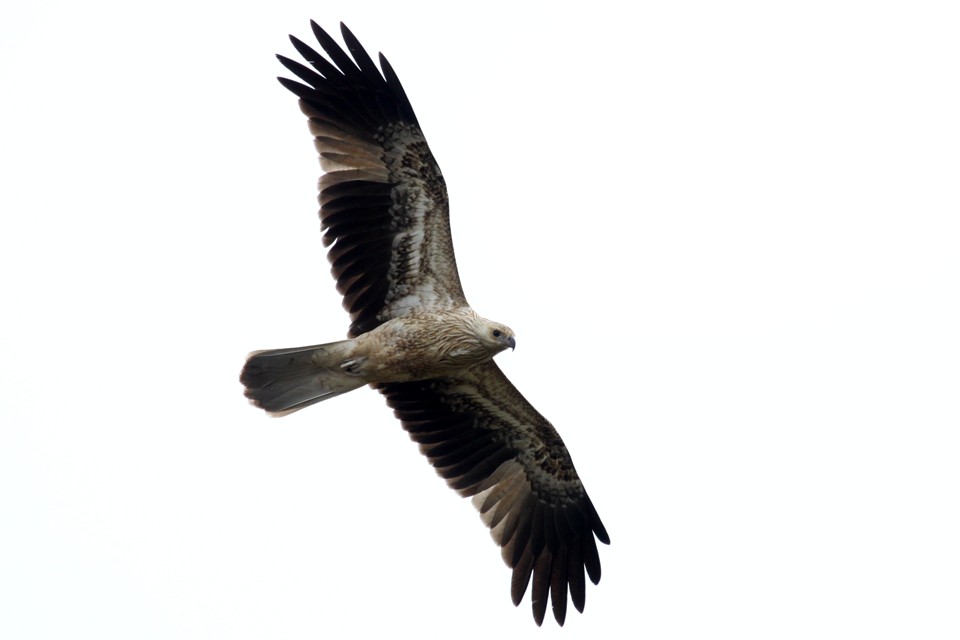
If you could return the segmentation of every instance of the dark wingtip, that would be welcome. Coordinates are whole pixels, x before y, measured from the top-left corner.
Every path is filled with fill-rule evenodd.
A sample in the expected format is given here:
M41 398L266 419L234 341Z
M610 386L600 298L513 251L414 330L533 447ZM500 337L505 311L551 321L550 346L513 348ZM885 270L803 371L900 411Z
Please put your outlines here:
M595 507L590 501L591 523L593 531L599 541L607 545L610 545L610 538L605 528L600 519Z
M532 603L534 620L537 626L541 627L545 617L546 607L546 602L541 607L538 602L534 601Z

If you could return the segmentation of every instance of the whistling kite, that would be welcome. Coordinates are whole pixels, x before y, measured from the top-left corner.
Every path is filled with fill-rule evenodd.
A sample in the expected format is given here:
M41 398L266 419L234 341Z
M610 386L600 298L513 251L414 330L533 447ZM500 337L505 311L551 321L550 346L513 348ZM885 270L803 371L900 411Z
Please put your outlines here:
M577 474L568 451L553 426L526 401L491 359L501 351L515 347L514 332L505 325L482 318L469 307L461 287L451 240L445 182L394 70L381 53L379 70L352 33L341 24L342 35L353 59L315 23L310 24L329 61L293 36L292 43L313 69L279 55L280 62L306 85L280 77L280 83L299 97L325 172L319 183L320 216L332 272L352 321L347 340L306 347L253 352L240 374L247 398L271 414L284 415L368 384L379 390L425 456L452 488L473 500L512 571L511 596L518 605L532 577L532 605L536 624L542 624L549 593L555 619L564 624L568 589L575 607L582 612L585 599L584 569L595 584L601 575L596 539L609 544L608 536Z

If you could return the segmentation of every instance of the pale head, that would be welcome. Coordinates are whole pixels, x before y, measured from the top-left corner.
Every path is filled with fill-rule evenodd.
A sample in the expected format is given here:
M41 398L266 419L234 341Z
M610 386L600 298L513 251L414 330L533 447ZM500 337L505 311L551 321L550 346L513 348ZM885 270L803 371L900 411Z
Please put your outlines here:
M491 321L484 318L478 317L474 323L474 330L477 337L481 344L495 353L498 353L508 348L513 350L516 346L515 335L512 329L500 323Z

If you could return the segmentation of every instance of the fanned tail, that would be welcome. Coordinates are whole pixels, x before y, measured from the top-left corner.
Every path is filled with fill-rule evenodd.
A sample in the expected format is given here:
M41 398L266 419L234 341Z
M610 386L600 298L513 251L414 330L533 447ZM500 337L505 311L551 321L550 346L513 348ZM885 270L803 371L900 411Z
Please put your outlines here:
M364 378L346 372L341 366L349 359L355 345L353 339L325 344L295 348L257 351L249 355L241 373L240 380L245 387L245 395L254 405L263 409L274 416L282 416L363 386L365 382Z

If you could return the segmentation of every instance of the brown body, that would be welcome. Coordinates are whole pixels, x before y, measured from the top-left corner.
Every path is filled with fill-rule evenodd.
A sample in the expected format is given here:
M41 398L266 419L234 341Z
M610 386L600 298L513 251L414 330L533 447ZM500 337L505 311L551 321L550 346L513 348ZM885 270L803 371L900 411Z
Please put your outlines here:
M404 317L392 319L355 339L355 345L343 367L348 373L362 377L366 383L406 382L451 375L484 362L514 344L513 332L503 325L485 320L468 307L438 311L414 312ZM492 336L494 331L500 331L499 336Z
M279 417L368 384L407 382L439 378L459 373L485 362L505 349L516 347L513 332L504 325L485 320L467 306L453 309L411 312L401 318L394 318L355 338L336 342L293 349L268 350L251 353L241 375L241 381L247 388L245 393L255 405Z

